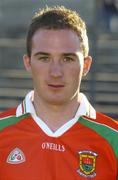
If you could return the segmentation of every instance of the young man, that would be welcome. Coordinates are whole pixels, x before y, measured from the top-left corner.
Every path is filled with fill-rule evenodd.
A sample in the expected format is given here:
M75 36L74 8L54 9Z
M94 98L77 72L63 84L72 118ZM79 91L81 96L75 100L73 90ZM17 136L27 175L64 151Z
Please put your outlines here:
M48 7L36 13L30 25L27 37L27 54L23 57L26 70L30 71L32 75L34 90L28 94L23 102L15 109L13 109L1 114L0 127L0 179L3 180L59 180L83 180L87 179L102 180L116 180L118 176L118 123L110 118L96 111L90 104L84 94L80 93L80 87L82 76L85 76L88 72L92 62L92 58L88 54L89 49L85 23L84 22L77 13L66 8L57 6L58 7Z

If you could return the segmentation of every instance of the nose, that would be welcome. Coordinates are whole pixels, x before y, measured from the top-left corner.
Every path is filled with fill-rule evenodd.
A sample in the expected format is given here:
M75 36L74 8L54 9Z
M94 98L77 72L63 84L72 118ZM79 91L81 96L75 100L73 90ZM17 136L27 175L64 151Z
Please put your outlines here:
M61 77L63 74L62 64L59 62L55 62L53 61L50 65L50 75L55 78Z

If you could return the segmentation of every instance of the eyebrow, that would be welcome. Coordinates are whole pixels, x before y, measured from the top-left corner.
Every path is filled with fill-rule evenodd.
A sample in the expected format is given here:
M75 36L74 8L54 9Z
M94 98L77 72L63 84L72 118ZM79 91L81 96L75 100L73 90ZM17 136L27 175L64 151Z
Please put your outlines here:
M65 56L72 56L77 57L77 54L75 53L62 53L64 57Z
M50 55L50 53L42 52L38 52L33 55L35 56L42 55L46 55L44 56L48 55L46 56Z
M43 55L48 56L52 54L45 52L38 52L34 54L34 56ZM77 54L75 53L62 53L62 56L72 56L77 57Z

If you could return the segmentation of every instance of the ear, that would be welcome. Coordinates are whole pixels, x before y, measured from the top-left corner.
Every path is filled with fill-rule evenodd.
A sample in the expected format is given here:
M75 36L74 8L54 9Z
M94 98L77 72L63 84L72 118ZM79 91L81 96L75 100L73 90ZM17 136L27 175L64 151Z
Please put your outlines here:
M30 58L29 56L25 54L23 57L23 60L25 68L27 71L31 71L31 67Z
M90 56L88 56L84 58L84 62L83 71L83 76L86 76L90 69L92 62L92 57Z

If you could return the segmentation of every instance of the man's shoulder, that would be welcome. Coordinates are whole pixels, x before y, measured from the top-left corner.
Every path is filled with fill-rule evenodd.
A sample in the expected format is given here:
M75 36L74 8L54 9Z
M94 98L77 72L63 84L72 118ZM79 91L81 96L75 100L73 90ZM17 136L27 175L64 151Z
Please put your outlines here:
M118 145L117 146L118 142L118 121L115 120L111 118L110 117L98 112L96 114L96 118L94 119L92 119L86 116L83 116L80 120L80 122L86 126L91 129L98 134L108 142L114 150L114 152L118 160L118 147L117 149Z
M83 117L90 122L99 126L103 126L114 130L117 132L118 132L118 121L113 119L110 117L102 113L98 112L96 112L96 118L94 119L90 118L86 116Z
M117 120L116 120L111 117L99 112L96 112L96 119L102 120L103 121L107 121L105 120L112 122L117 122Z
M15 124L21 120L26 118L28 115L28 113L22 115L17 117L16 114L16 108L11 108L13 109L10 109L0 113L0 130L2 130L7 127Z
M11 108L3 112L0 112L0 119L11 116L15 116L16 114L16 108Z
M97 122L103 124L101 125L105 125L105 126L110 128L117 131L115 132L118 132L118 121L106 115L99 112L97 112L96 120Z

